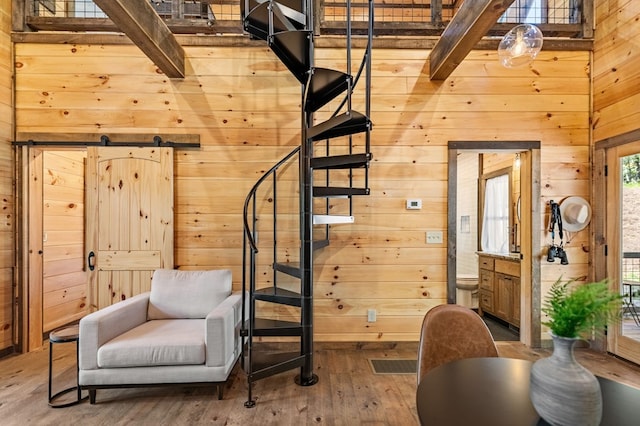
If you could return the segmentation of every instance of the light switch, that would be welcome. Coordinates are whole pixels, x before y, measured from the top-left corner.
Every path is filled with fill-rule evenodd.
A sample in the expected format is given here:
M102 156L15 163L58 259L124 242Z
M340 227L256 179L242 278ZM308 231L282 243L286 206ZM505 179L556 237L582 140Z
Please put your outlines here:
M429 244L442 244L443 242L443 232L441 231L427 231L426 234L426 243Z

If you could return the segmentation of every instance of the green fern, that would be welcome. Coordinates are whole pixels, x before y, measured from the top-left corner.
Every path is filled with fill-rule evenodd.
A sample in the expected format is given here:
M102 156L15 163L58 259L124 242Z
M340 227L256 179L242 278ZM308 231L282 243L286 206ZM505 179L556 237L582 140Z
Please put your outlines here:
M621 318L621 310L622 296L609 290L608 280L578 285L574 285L575 280L570 280L563 283L560 277L551 287L547 298L542 308L542 312L548 316L549 320L541 323L548 326L553 334L557 336L573 338L588 338L591 332L603 332L605 327L608 323Z

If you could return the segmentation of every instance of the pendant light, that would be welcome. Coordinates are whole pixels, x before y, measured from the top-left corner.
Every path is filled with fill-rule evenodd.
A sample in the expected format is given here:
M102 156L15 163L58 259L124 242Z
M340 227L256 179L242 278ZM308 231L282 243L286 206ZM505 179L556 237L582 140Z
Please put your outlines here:
M528 64L532 62L540 51L543 44L543 35L539 28L531 24L521 24L513 28L504 36L499 45L498 50L498 54L501 64L508 68L520 67Z

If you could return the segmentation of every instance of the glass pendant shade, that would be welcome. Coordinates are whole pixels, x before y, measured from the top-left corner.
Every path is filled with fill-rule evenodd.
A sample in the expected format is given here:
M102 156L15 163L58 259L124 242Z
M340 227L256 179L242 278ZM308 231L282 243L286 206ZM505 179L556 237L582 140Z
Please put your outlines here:
M543 35L539 28L530 24L522 24L513 28L504 36L499 45L498 50L499 59L503 66L510 68L518 67L526 65L532 62L540 51L543 44Z

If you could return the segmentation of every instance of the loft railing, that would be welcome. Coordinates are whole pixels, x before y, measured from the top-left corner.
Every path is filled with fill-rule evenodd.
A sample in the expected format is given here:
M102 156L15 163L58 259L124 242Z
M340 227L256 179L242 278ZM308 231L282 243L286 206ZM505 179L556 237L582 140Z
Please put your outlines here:
M547 37L580 37L591 32L582 30L592 28L592 15L582 11L592 6L592 0L515 0L491 31L489 35L502 35L518 23L530 23L538 25ZM376 16L375 35L439 35L465 0L375 0ZM223 34L242 33L240 0L148 0L174 33L218 33ZM32 30L118 31L108 18L92 0L26 0L26 23ZM316 34L345 34L347 25L346 2L337 0L319 0L316 4ZM354 33L366 31L368 0L351 1L351 25Z
M622 273L622 279L623 283L634 283L640 287L640 252L623 252ZM640 297L640 288L637 288L638 294L636 295Z
M622 262L622 284L620 289L623 297L624 309L625 317L631 317L634 321L636 325L640 327L640 313L638 313L640 301L640 252L624 252Z

